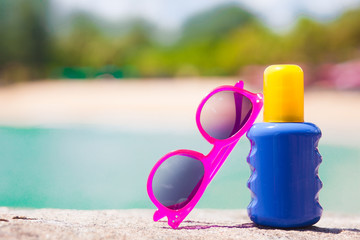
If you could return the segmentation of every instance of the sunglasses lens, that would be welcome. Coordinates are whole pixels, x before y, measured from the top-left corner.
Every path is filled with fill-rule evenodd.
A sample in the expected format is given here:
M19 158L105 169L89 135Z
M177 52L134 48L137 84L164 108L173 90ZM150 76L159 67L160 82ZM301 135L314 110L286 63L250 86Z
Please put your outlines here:
M164 206L170 209L176 210L185 206L195 195L202 182L204 174L204 167L201 161L200 161L188 156L179 155L175 155L164 161L159 167L154 175L152 185L154 195L159 202Z
M248 98L237 92L231 91L222 91L217 93L210 97L203 107L201 113L200 117L200 121L201 125L204 130L208 134L212 137L220 140L228 138L232 136L239 131L248 120L252 110L252 103Z

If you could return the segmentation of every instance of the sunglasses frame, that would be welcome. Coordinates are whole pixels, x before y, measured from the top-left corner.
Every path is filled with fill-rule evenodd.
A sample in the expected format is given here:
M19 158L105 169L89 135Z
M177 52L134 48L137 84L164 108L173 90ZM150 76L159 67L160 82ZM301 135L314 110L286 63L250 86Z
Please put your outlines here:
M260 93L255 94L243 89L243 82L239 81L233 86L222 86L215 89L211 92L203 99L198 107L196 114L196 121L198 129L204 138L210 143L214 145L210 152L206 155L196 151L182 149L171 152L165 155L155 164L150 173L147 183L147 191L151 200L158 209L154 212L153 220L157 221L166 216L168 219L168 225L175 229L176 229L196 205L202 196L209 183L210 183L242 135L248 131L253 124L263 105L263 95ZM197 160L201 161L204 167L204 175L201 183L195 194L187 204L180 209L174 210L166 207L159 202L154 195L152 187L153 178L157 170L165 160L176 155L187 156ZM230 137L225 139L216 139L207 134L201 125L200 118L201 112L205 104L213 95L223 91L231 91L239 93L243 96L247 97L252 103L252 110L246 123L241 127L239 131Z

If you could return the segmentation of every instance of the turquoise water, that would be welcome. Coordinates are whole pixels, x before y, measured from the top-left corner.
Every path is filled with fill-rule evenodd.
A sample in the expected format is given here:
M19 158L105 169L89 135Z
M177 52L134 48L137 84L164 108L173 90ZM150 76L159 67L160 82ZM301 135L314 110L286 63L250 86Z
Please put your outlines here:
M40 208L101 209L154 208L147 196L146 189L147 176L157 160L167 152L181 148L196 150L207 153L211 146L197 133L185 135L158 133L132 133L115 130L84 128L51 129L39 128L19 128L1 127L0 132L0 206ZM319 148L323 158L319 171L324 186L320 193L320 201L325 210L343 212L360 213L360 193L359 189L360 179L360 150L356 148L320 144ZM197 206L201 208L245 208L250 200L250 194L245 184L251 172L245 160L249 150L249 142L244 138L239 143L212 182Z

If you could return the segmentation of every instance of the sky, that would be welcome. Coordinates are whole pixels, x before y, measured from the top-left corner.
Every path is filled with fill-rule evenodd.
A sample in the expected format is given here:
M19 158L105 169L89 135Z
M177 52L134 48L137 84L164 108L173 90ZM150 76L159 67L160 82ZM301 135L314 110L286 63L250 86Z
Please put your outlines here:
M133 17L141 17L152 22L165 29L177 29L190 16L199 12L213 7L217 5L231 2L239 3L261 18L265 23L274 28L285 28L293 24L297 17L305 15L311 16L319 20L327 20L335 17L345 10L355 7L360 6L360 0L234 0L172 0L97 0L52 0L57 12L61 14L66 14L76 10L80 10L90 12L111 21L116 21Z

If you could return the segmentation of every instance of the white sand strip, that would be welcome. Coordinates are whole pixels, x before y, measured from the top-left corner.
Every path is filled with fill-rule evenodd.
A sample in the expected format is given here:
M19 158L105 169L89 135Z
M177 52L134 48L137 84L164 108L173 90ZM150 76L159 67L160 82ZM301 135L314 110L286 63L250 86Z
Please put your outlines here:
M26 126L55 127L83 125L87 125L103 127L118 128L128 131L137 131L190 133L197 130L195 122L195 115L197 107L203 97L213 89L218 86L227 84L232 85L238 80L234 78L215 78L211 79L168 79L158 80L154 79L110 81L103 80L81 81L49 81L18 84L0 88L0 125L13 126ZM305 120L317 124L323 131L322 141L338 144L360 146L360 126L358 122L360 118L360 92L320 90L309 89L305 95ZM245 83L245 88L252 91L261 92L261 89L255 89ZM259 116L258 121L262 121L262 116Z

